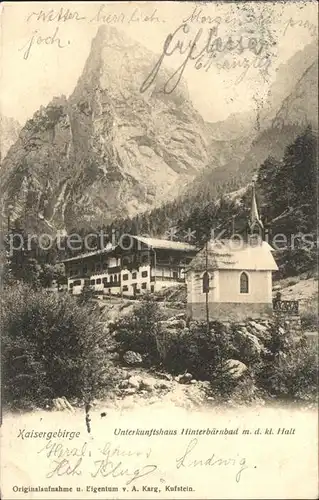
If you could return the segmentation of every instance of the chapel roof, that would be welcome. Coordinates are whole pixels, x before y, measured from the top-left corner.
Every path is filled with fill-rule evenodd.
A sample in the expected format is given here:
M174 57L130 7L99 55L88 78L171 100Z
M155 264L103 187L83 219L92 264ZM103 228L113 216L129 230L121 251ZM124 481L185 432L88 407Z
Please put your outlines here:
M220 269L274 271L279 270L272 254L273 248L265 241L256 243L232 240L212 240L207 243L207 264L206 261L206 247L199 251L188 266L187 271L205 271L207 266L207 270L213 270Z

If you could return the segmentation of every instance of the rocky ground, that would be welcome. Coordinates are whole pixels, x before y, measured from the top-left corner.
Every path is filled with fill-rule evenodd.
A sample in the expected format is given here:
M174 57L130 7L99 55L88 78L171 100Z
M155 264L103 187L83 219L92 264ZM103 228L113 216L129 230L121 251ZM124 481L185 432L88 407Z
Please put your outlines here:
M276 282L276 288L279 287L283 300L299 300L299 308L301 313L308 308L310 303L318 304L318 279L313 277L308 277L308 279L306 275L293 278L287 278L283 280Z
M184 373L174 376L159 368L148 369L143 366L143 358L139 353L131 351L126 352L122 358L117 351L116 343L110 345L107 359L113 367L111 376L112 380L111 388L107 392L107 396L101 400L94 401L93 407L94 412L106 412L111 409L120 411L138 406L175 406L187 410L211 406L217 408L226 405L230 407L236 407L244 405L263 406L273 402L265 401L261 395L255 395L251 398L232 398L225 401L212 394L209 382L196 380L191 373ZM183 290L168 290L160 296L160 305L162 312L162 325L167 333L173 335L180 329L186 329L185 303L183 299ZM269 337L270 321L265 320L257 321L247 321L236 324L238 335L246 353L253 356L265 353L264 343ZM275 283L277 289L279 284L283 299L292 300L300 300L301 311L305 311L310 302L314 305L317 292L317 281L313 279L291 279ZM125 298L115 297L104 299L100 297L97 301L101 311L101 319L107 335L109 324L126 315L130 314L139 301ZM249 370L245 364L235 359L231 359L227 361L232 370L234 378L241 382L249 374ZM68 410L68 406L62 402L62 406L53 404L54 409L63 409ZM71 401L72 407L77 407L80 403L76 401Z
M181 373L177 377L159 370L143 368L143 357L138 353L131 351L126 352L121 359L115 345L111 345L108 357L114 364L116 371L114 387L108 395L107 401L95 401L95 405L102 409L106 404L113 408L123 409L132 408L136 405L172 405L186 409L193 409L207 405L217 407L226 405L233 407L250 404L263 406L266 402L261 394L246 398L234 397L226 401L212 395L209 382L196 380L191 373ZM266 320L255 321L249 320L235 325L243 347L248 357L257 356L266 352L265 344L270 334L271 322ZM110 301L100 301L101 316L107 332L109 322L113 322L121 316L131 313L138 301L118 298ZM176 308L174 303L165 301L161 305L163 316L162 325L166 332L173 335L180 329L187 330L185 318L185 312L178 303ZM232 369L233 377L240 382L249 379L249 370L245 364L235 359L229 359L228 364ZM285 329L280 327L281 333L285 333ZM310 281L307 286L310 290ZM299 338L300 332L295 336ZM229 324L226 328L233 326Z

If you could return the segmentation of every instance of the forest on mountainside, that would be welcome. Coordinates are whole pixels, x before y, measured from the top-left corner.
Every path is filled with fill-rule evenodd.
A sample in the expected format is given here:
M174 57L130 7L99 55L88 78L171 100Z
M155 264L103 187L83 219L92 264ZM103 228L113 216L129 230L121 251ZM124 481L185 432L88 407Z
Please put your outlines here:
M250 207L250 199L249 178L240 173L229 180L209 185L204 179L185 195L148 212L101 227L107 235L116 229L120 233L159 235L169 237L170 228L174 228L176 240L182 239L188 229L195 231L193 243L202 244L210 235L212 229L223 228L226 236L230 236L231 232L241 233L246 228ZM288 236L299 232L315 234L316 230L317 170L317 136L310 125L285 150L283 157L279 160L270 155L257 171L257 195L262 218L269 227L272 233L280 232Z
M279 160L270 155L259 167L256 177L257 195L262 218L269 231L269 244L276 243L277 255L280 276L293 275L313 268L316 262L317 180L317 136L310 125L285 149L283 157ZM127 233L136 234L146 234L187 241L202 246L215 230L215 236L223 232L221 237L229 237L234 233L242 234L246 231L251 201L251 191L248 176L238 172L229 180L209 185L202 174L201 180L186 195L153 210L130 219L116 221L112 224L101 228L108 235L115 231L119 234Z
M256 177L257 199L260 209L261 217L269 231L269 244L275 243L276 257L279 267L279 277L288 276L314 269L316 261L317 151L317 142L316 135L310 125L286 148L283 156L279 161L270 155L260 166ZM93 228L89 231L80 227L70 232L83 237L90 233L89 246L98 249L102 246L99 231L103 230L105 246L113 238L113 243L123 234L141 234L183 241L202 246L215 229L215 237L231 237L232 233L242 234L246 231L251 201L251 184L243 184L243 176L235 177L218 185L213 185L197 183L195 189L161 207L134 217L115 221L109 225ZM33 262L30 268L35 269L36 262L41 266L51 265L62 259L87 251L81 244L76 251L63 244L63 237L60 241L60 249L53 245L49 250L40 250L34 240L30 251L22 250L23 255L17 255L17 251L12 258L20 263L13 267L19 268L19 273L30 270L27 261ZM11 229L23 238L27 235L21 220L16 220ZM281 241L285 237L286 245ZM200 190L201 185L206 187Z

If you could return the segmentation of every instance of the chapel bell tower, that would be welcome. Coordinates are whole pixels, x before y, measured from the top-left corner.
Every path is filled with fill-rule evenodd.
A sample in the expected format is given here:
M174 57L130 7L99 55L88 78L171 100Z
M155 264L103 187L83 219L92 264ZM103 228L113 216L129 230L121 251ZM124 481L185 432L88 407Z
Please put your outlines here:
M260 217L257 203L256 196L255 180L252 180L252 186L251 203L250 216L248 222L248 236L249 240L259 241L261 243L264 239L264 225Z

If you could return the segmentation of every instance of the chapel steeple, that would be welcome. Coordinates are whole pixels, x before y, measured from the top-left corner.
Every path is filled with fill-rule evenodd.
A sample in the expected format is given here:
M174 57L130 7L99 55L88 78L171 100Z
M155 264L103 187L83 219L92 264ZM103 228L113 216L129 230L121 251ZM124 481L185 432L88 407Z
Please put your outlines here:
M252 184L251 207L250 211L250 215L248 223L248 229L249 235L259 235L262 240L264 239L264 226L262 221L260 217L257 203L256 196L255 179L253 179Z

